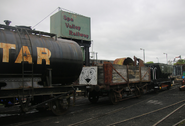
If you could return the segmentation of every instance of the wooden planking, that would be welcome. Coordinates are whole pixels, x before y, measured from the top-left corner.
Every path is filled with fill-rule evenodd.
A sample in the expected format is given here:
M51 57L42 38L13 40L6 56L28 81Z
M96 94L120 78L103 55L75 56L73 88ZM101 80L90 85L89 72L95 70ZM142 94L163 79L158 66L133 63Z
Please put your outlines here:
M142 81L150 81L150 71L148 67L141 67L141 77Z
M121 77L124 77L127 81L127 67L124 65L119 65L113 64L113 66L116 70L117 71L113 70L112 81L114 83L120 83L127 82Z
M129 66L128 70L129 78L129 82L141 81L140 80L140 75L139 66Z
M113 64L113 66L116 70L116 72L113 68L112 75L112 83L126 83L126 81L121 77L124 77L127 81L127 66L123 65L121 65ZM129 82L131 83L138 82L136 83L140 82L140 75L139 66L128 66ZM150 80L150 70L149 72L148 67L141 67L141 76L142 82L149 82ZM98 66L98 84L104 84L104 72L102 64L101 66Z
M104 84L104 79L98 79L98 84Z
M103 65L100 66L99 64L98 69L98 84L104 84L104 74Z

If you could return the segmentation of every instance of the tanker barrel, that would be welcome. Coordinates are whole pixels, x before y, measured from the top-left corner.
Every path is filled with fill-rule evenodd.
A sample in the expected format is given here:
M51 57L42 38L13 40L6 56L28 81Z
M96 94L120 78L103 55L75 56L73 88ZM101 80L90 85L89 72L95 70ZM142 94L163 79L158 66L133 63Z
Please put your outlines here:
M1 74L0 78L6 77L10 77L12 75L16 75L16 77L22 77L23 74L30 70L32 75L41 77L43 82L47 81L46 77L50 77L49 84L70 84L78 79L82 69L83 65L83 57L82 53L81 48L75 41L57 38L59 39L53 38L56 34L49 33L38 31L33 30L29 27L21 26L15 26L17 27L2 25L0 23L0 58L1 56L0 63L1 69L0 74ZM9 20L6 24L8 25ZM33 70L32 68L33 65Z

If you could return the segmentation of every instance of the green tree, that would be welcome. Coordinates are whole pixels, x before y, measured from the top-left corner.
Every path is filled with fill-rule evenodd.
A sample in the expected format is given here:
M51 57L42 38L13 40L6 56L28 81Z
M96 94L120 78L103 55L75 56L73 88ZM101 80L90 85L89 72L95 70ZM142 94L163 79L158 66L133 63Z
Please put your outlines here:
M148 61L150 62L146 62L146 64L151 64L155 62L152 61Z
M175 63L174 64L174 65L183 64L185 64L185 60L184 59L180 59Z

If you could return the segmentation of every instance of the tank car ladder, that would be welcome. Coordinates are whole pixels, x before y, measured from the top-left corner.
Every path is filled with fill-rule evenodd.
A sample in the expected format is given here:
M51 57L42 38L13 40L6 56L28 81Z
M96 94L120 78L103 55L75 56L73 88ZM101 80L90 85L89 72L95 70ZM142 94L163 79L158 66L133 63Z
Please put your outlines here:
M26 63L24 57L28 55L31 55L31 58L33 55L33 51L30 37L28 32L27 29L23 28L17 28L17 31L20 37L21 44L22 54L22 80L23 98L24 100L24 92L25 90L29 90L29 95L31 95L33 99L34 90L33 81L33 59L32 59L31 64L31 69L27 70L25 70ZM31 89L32 94L30 94L30 89L25 89L24 83L25 81L25 76L31 77L29 76L31 75L32 88ZM28 51L26 54L26 50L27 49L23 48L23 46L27 46L29 50L30 54L28 54Z

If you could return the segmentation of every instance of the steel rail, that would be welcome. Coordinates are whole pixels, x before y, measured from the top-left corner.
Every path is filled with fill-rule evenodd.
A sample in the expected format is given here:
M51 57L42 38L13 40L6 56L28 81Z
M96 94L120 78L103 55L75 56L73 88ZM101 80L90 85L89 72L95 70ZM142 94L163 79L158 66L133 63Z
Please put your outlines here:
M184 106L185 106L185 103L179 107L164 117L153 125L154 126L156 126L167 118L174 113Z
M182 123L185 122L185 119L184 119L180 121L173 125L173 126L177 126Z
M156 95L154 96L144 100L132 105L126 107L122 107L118 109L116 109L112 111L99 115L94 117L83 120L72 124L67 125L69 126L76 126L90 122L96 119L100 119L98 118L102 117L115 113L121 111L119 110L123 110L134 106L144 102L157 96L159 95ZM169 91L170 90L163 92L159 93L162 94L163 94ZM175 89L174 87L173 89L169 89L171 90ZM115 124L111 124L109 125L113 125Z
M127 119L114 123L113 123L109 125L106 126L113 126L121 123L135 119L140 117L145 116L149 114L157 112L161 110L163 110L170 107L174 106L183 102L185 102L185 100L181 100L181 101L175 103L164 107L159 109L154 110L140 115ZM155 124L152 126L156 126L158 123L163 122L161 121L165 119L165 118L159 121ZM185 105L184 103L183 106ZM180 105L180 107L181 107L181 106Z

